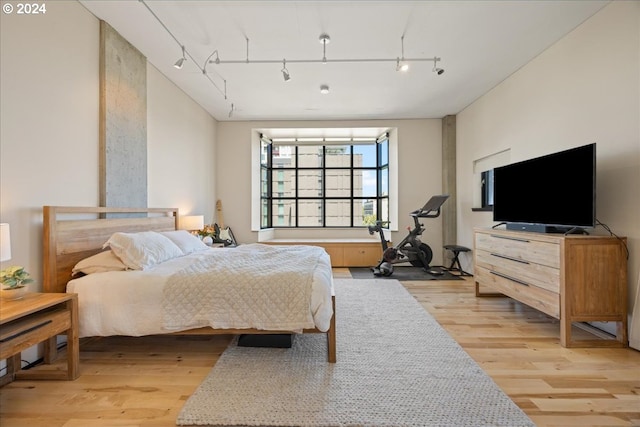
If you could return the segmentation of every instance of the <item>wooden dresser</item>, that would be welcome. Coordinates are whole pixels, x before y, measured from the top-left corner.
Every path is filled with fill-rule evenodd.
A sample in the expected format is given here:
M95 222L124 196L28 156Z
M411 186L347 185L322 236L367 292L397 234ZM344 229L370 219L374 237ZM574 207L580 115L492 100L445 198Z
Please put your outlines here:
M496 293L482 293L479 286L486 286L560 320L560 342L563 347L627 346L627 254L624 243L627 239L605 236L567 235L488 229L476 229L474 233L474 273L476 284L476 296L490 296ZM571 334L572 322L587 322L602 321L616 322L616 339L573 340Z

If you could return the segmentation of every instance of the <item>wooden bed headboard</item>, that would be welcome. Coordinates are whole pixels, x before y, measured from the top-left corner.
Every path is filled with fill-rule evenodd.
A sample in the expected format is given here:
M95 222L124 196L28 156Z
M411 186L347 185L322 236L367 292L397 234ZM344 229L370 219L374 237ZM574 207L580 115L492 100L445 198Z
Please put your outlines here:
M127 208L93 207L71 207L43 206L43 292L66 292L66 285L71 278L71 271L77 262L87 257L102 251L102 246L114 232L168 231L177 229L178 213L178 208Z

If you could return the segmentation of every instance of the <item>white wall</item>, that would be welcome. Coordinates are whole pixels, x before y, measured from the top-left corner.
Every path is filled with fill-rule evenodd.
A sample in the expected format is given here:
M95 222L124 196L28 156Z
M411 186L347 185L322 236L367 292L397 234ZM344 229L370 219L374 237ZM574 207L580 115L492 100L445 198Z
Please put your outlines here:
M463 111L457 115L457 142L458 230L459 244L473 247L472 231L474 227L493 225L491 212L471 212L473 205L473 161L509 148L512 162L518 161L590 143L597 142L597 217L618 235L627 236L630 251L629 266L629 294L630 308L636 297L636 283L640 266L640 152L640 2L615 1L605 8ZM602 228L597 228L598 233L607 234Z
M98 115L99 109L98 70L99 22L77 2L60 2L48 9L46 15L32 16L1 13L0 18L1 60L2 68L0 84L0 221L11 223L12 259L2 265L23 265L35 278L37 283L29 286L40 289L42 254L42 206L47 204L60 205L96 205L99 199L98 184Z
M0 86L0 221L11 223L12 260L2 263L2 268L11 265L24 265L37 282L29 286L32 290L40 290L42 274L42 205L96 206L99 201L99 137L98 130L99 106L99 20L76 1L48 2L46 15L32 16L0 13L0 62L2 66ZM153 67L149 63L147 69L148 113L147 122L149 207L178 207L186 214L193 213L204 214L207 220L212 220L215 195L214 160L216 121Z
M148 154L148 207L178 207L181 215L205 215L205 223L211 223L214 217L215 203L215 146L217 123L210 115L150 64L147 64L147 76L148 96L147 100L148 118L147 146Z
M405 226L414 225L408 213L421 207L432 195L440 194L442 190L441 139L441 120L425 119L421 120L329 121L257 122L219 122L218 127L216 166L218 183L216 192L222 201L225 224L231 227L237 240L243 243L258 241L257 232L251 232L251 137L253 129L278 128L356 128L361 127L396 128L398 135L398 161L401 166L398 172L398 227L400 231L392 233L391 237L394 242L398 242L407 234ZM434 264L442 263L441 255L442 241L442 227L441 218L422 220L426 228L422 240L430 245L434 251ZM349 233L350 237L369 238L367 230L346 231L343 229L305 230L307 237L339 237Z

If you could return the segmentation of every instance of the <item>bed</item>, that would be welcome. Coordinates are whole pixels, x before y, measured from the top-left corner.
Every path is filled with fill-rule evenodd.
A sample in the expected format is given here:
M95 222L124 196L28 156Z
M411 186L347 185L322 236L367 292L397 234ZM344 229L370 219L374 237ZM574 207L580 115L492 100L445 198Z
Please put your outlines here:
M241 245L236 248L206 248L181 256L169 257L147 269L98 272L78 277L72 273L81 261L109 255L102 246L109 240L112 252L116 252L118 236L156 236L161 234L172 238L180 233L177 229L178 209L140 208L73 207L43 206L44 271L43 291L78 293L80 337L120 335L136 336L162 334L253 334L324 333L327 337L328 362L336 362L335 302L330 261L325 251L310 247L288 247L282 252L274 247L258 244ZM294 296L297 302L277 304L279 299L257 285L260 280ZM308 282L304 292L297 290L289 273L289 269L301 269L301 280ZM223 298L213 298L212 292L225 292L224 298L239 297L233 304L217 304ZM221 279L210 289L201 283L213 274ZM307 307L308 313L294 312L290 307ZM260 259L277 261L260 265ZM271 299L272 306L263 304L266 299ZM226 305L238 305L231 310ZM252 302L250 294L257 295Z

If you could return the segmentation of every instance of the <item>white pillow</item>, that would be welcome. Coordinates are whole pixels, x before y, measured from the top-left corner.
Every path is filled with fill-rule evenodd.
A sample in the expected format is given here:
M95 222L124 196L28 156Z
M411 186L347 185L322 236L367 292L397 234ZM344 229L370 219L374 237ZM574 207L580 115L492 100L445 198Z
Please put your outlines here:
M103 247L110 246L115 255L130 269L139 270L144 270L170 259L185 255L180 248L174 244L171 240L157 232L147 231L148 232L130 233L124 233L120 232L114 233L104 245Z
M114 271L123 271L127 269L127 267L110 249L81 260L77 263L72 270L72 275L76 275L80 273L87 274Z
M180 248L185 255L204 250L208 249L208 246L201 240L197 237L185 230L176 230L174 231L169 231L160 233L168 238L176 245Z

